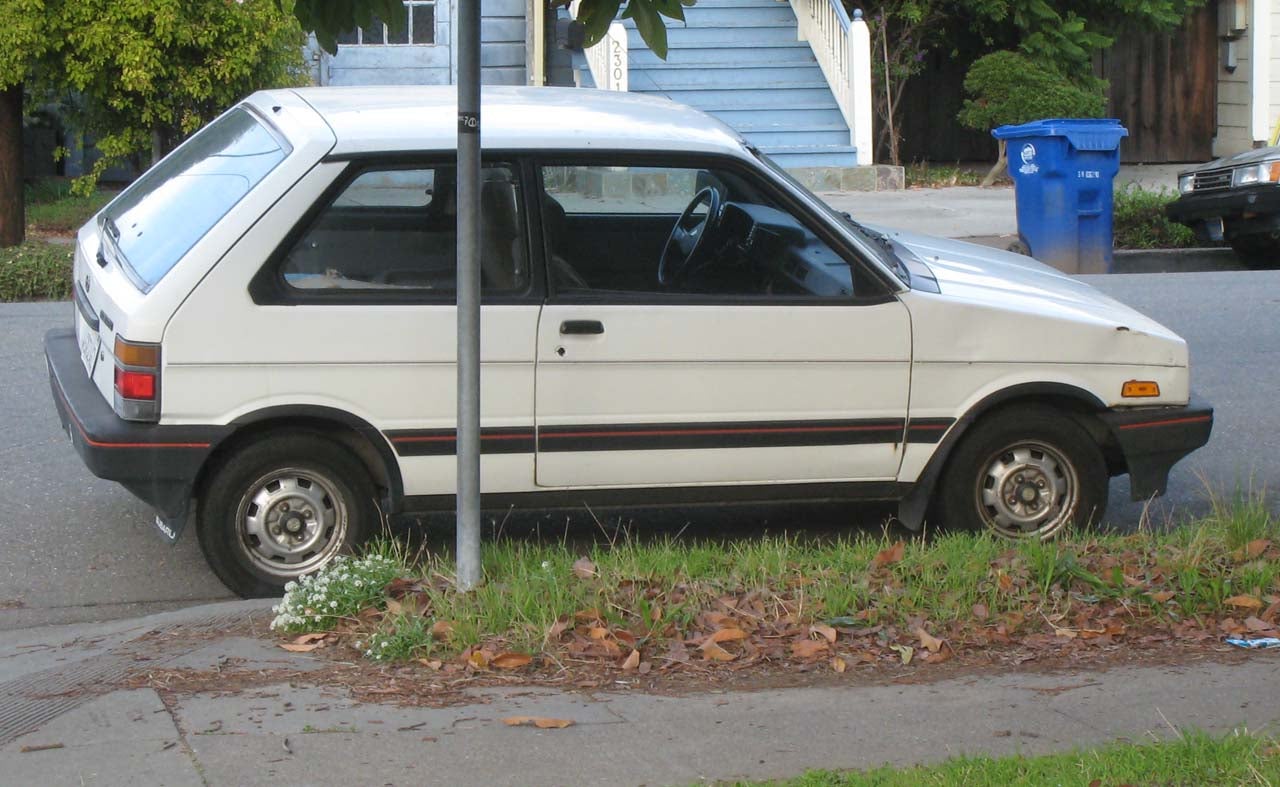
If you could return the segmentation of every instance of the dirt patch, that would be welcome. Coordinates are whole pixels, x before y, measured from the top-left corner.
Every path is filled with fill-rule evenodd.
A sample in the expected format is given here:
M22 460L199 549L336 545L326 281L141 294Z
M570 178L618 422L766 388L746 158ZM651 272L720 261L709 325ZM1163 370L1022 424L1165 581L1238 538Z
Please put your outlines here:
M615 666L597 662L557 663L548 657L536 657L528 667L512 673L482 670L449 673L420 664L382 664L361 660L355 650L342 645L318 648L308 655L324 657L322 667L306 669L246 669L241 660L229 659L214 670L162 669L138 670L112 688L152 688L163 694L227 696L283 684L346 690L356 701L414 707L445 707L486 701L476 690L496 688L547 688L579 692L629 691L678 696L710 691L749 691L782 688L911 685L1013 674L1073 675L1061 685L1042 690L1047 693L1062 693L1091 685L1081 672L1100 672L1123 667L1182 666L1205 662L1238 664L1250 659L1278 659L1274 654L1241 650L1215 641L1170 642L1152 640L1128 644L1086 648L1068 641L1056 647L1011 645L961 651L943 664L896 664L887 658L847 666L839 673L829 661L805 662L761 660L730 665L671 664L642 676L626 672Z

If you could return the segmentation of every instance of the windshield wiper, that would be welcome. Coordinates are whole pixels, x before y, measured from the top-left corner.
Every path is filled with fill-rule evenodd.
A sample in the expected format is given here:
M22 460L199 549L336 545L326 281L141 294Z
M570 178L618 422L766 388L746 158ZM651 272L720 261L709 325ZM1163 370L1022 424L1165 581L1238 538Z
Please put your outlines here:
M910 271L898 255L891 239L885 234L871 230L856 220L847 212L840 213L849 224L855 228L859 233L878 246L885 252L882 256L891 266L896 274L906 283L910 286L911 278Z

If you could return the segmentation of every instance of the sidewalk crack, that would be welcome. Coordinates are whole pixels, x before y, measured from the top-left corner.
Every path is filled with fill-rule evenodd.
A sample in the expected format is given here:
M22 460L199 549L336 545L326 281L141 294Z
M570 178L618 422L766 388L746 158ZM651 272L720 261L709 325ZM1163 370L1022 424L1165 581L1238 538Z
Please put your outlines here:
M203 787L210 787L210 783L205 769L195 752L188 739L189 733L179 715L175 698L171 692L153 689L169 716L178 735L178 743L190 761Z

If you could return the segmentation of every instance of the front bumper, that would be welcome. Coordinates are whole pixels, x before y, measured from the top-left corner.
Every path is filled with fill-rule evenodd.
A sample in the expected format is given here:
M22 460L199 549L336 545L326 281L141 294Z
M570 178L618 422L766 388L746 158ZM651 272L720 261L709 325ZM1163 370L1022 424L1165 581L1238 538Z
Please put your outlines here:
M1132 498L1140 501L1166 492L1168 474L1173 465L1188 454L1206 444L1211 434L1213 422L1213 408L1205 402L1193 399L1188 405L1179 407L1145 407L1105 411L1101 416L1124 457L1130 478Z
M164 526L160 530L171 540L176 540L186 521L192 491L199 472L215 446L231 431L229 427L163 425L136 423L120 419L89 378L81 361L73 329L54 329L46 334L44 342L53 400L63 427L87 468L97 477L118 482L136 496L156 509Z
M1238 236L1272 232L1280 228L1280 185L1261 185L1204 193L1193 192L1182 196L1166 207L1166 214L1170 220L1194 228L1200 236L1205 234L1205 222L1222 218L1227 240Z

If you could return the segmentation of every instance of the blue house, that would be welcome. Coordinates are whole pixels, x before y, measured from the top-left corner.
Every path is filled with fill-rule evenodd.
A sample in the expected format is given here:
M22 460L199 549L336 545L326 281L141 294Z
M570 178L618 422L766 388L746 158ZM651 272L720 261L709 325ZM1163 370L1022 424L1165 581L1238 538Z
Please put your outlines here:
M685 10L686 24L668 20L669 54L662 61L644 45L631 20L615 21L605 39L586 51L568 52L562 46L574 10L558 19L547 18L542 0L482 0L482 80L487 84L574 85L587 89L620 90L662 96L707 111L741 132L747 139L815 188L894 188L894 173L871 167L870 39L859 12L850 18L839 0L701 0ZM404 0L404 17L391 27L379 20L341 36L336 56L310 48L314 82L324 85L451 84L457 72L455 10L460 0Z

